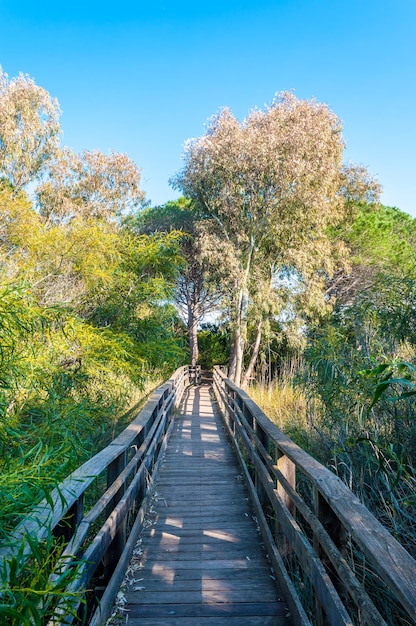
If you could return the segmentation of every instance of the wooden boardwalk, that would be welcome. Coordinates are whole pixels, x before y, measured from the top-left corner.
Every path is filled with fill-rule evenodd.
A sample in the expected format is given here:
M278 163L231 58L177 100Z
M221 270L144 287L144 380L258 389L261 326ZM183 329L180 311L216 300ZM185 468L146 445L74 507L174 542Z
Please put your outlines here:
M126 612L129 626L234 626L290 626L291 621L286 604L280 597L250 506L247 491L231 446L228 441L220 417L214 409L207 384L187 389L181 414L176 418L164 461L155 487L156 493L154 520L142 534L141 554L133 569L134 575L128 584Z

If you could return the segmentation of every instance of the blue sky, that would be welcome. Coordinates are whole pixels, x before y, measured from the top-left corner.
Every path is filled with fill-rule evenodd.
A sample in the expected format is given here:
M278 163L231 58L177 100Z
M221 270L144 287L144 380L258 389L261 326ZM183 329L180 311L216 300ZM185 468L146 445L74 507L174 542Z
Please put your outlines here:
M184 140L203 134L205 120L226 105L242 120L253 106L262 108L278 91L291 90L300 98L312 98L327 103L343 122L346 145L345 160L365 164L383 185L382 201L416 216L416 0L273 0L241 1L199 0L100 1L0 0L0 63L11 78L21 72L27 73L59 100L62 112L63 143L76 151L87 149L127 152L143 171L142 187L154 205L179 196L168 184L168 179L180 169Z

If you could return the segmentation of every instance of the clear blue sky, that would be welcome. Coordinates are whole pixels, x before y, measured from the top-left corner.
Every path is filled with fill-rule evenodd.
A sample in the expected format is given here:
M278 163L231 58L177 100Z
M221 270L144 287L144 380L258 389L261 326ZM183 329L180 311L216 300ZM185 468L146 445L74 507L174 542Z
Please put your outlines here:
M242 120L251 108L269 103L276 92L293 89L297 96L327 103L343 122L347 161L365 164L384 186L382 201L416 216L416 0L259 0L251 2L244 0L114 0L110 3L94 0L0 0L0 63L11 78L21 72L27 73L59 100L62 111L63 143L76 151L87 149L125 151L143 170L143 188L154 205L178 197L167 181L179 169L185 139L203 134L205 120L223 106L228 106Z

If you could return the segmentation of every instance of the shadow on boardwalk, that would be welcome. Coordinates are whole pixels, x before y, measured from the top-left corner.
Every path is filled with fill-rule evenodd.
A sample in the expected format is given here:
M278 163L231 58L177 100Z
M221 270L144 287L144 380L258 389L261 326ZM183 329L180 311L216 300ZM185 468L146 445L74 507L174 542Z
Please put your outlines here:
M130 567L124 593L127 603L124 607L129 626L214 626L238 624L242 626L289 626L291 622L286 604L282 601L261 541L261 537L251 510L247 491L239 471L238 465L222 425L221 419L214 409L207 384L198 387L189 388L185 396L180 415L176 417L163 464L155 488L152 521L143 532L140 545L136 551L134 566Z

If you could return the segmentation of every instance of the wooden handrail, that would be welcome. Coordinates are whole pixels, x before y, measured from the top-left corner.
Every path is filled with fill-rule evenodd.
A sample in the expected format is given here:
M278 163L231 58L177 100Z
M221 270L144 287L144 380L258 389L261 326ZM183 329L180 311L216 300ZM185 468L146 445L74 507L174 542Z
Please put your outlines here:
M297 624L387 626L388 621L377 601L377 594L386 590L402 615L403 623L416 624L416 562L338 477L299 447L279 430L244 391L234 385L217 366L214 370L214 391L250 487L259 523L275 572L287 594L292 595L291 612ZM353 555L354 550L366 569L366 575L358 576L355 572L358 562ZM306 485L308 495L302 498L299 481ZM305 588L309 583L311 587L307 605ZM380 582L380 589L374 591L375 577ZM292 598L297 583L302 591ZM373 580L367 587L365 577Z
M48 499L43 500L17 528L7 547L0 550L0 560L7 566L0 569L3 575L2 586L7 587L8 565L20 549L19 560L30 557L31 552L30 541L25 541L29 535L39 543L52 533L56 536L62 535L68 543L57 562L56 573L52 577L57 578L77 561L77 575L67 589L68 593L73 594L72 611L75 615L81 608L82 592L89 586L99 564L103 564L102 584L108 585L126 546L128 531L126 523L128 513L134 507L138 510L137 517L143 520L150 477L155 475L165 447L172 420L173 408L180 403L185 388L196 381L197 371L188 365L178 369L169 380L157 389L143 408L125 430L105 448L77 469L53 491ZM73 620L67 609L57 607L53 624L59 623L56 618L61 615L62 623L70 624ZM98 494L90 495L90 488L100 482ZM113 598L107 596L107 602L112 602ZM84 512L88 500L88 510Z

